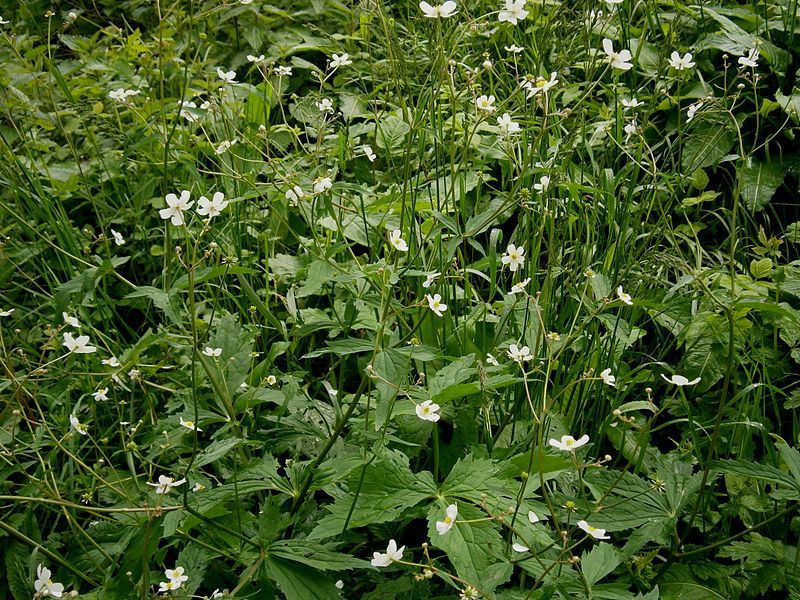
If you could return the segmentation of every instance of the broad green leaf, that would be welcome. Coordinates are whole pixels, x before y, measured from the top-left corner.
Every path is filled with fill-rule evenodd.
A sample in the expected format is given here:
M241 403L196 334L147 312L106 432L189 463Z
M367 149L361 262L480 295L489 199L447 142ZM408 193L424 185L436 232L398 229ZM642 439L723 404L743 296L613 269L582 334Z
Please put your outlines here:
M301 563L305 565L321 571L338 571L359 568L371 568L369 562L333 550L333 546L309 541L294 539L278 541L270 545L268 551L270 555Z
M340 600L339 590L335 586L333 581L317 570L297 562L276 556L270 556L267 560L267 567L270 578L276 581L287 600Z
M731 131L726 121L720 120L714 122L703 122L690 129L683 147L681 162L684 173L691 173L696 169L715 165L729 153L736 140L735 134Z
M209 464L225 456L230 450L243 443L245 440L234 438L227 438L214 441L199 454L192 466L198 468Z
M410 131L410 126L402 119L395 115L388 115L376 123L376 143L379 148L390 151L400 148L404 142L406 134Z
M590 552L584 552L581 558L581 568L588 587L591 589L594 585L607 575L611 573L621 562L617 551L611 544L605 543L599 543Z
M190 576L188 581L186 581L182 587L188 595L194 594L203 582L204 575L211 560L217 556L209 550L192 542L188 542L182 549L177 559L176 565L182 566Z
M157 288L150 286L140 286L124 297L128 299L143 297L150 299L156 307L163 311L168 318L175 324L180 325L181 321L178 311L178 306L179 302L175 294L166 292Z
M431 396L434 397L449 387L464 382L476 374L474 367L475 361L475 355L471 354L455 360L442 368L428 381L428 390Z
M790 488L800 498L800 487L797 482L793 477L786 473L769 465L740 460L719 460L717 461L712 461L709 466L714 470L720 472L743 476L779 484Z
M222 348L222 354L217 360L217 364L221 369L229 394L235 393L244 382L250 369L250 353L252 349L252 335L241 326L233 315L227 314L219 320L215 333L211 336L208 345L214 348Z
M329 353L333 353L341 356L346 355L373 351L375 347L375 342L367 339L353 338L326 342L327 348L309 352L301 358L306 359L315 358Z
M744 164L738 169L739 183L739 189L743 200L748 210L755 212L762 210L770 201L778 188L783 182L785 171L780 161L776 159L767 161L748 157Z

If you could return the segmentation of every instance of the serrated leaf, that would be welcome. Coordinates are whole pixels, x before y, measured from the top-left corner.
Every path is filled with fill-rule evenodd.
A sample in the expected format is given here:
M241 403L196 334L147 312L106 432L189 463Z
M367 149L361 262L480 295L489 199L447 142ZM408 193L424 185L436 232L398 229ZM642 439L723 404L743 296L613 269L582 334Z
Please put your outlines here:
M192 466L198 468L216 461L226 455L230 450L244 442L244 440L235 438L228 438L214 441L199 454Z
M611 544L605 543L598 543L591 551L583 553L580 564L582 572L586 581L588 587L591 588L604 577L612 572L621 562L617 551Z
M305 565L321 571L339 571L360 568L370 568L370 562L346 554L334 551L332 546L309 541L294 539L276 541L268 547L270 555L301 563Z
M329 353L333 353L339 355L347 355L373 351L375 346L375 342L367 339L353 338L347 338L347 339L331 341L326 343L327 347L323 349L318 350L308 353L301 358L306 359L315 358Z
M267 562L267 567L270 578L276 581L287 600L340 600L340 594L333 581L318 571L305 565L278 557L268 557Z
M773 264L771 258L765 258L751 261L749 268L751 275L756 279L764 279L769 277L773 270Z

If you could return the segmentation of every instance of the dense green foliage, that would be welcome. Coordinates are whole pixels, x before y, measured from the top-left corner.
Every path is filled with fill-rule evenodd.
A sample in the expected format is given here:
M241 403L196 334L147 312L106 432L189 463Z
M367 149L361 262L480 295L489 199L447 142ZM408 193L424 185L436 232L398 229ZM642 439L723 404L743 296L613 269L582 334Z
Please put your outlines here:
M32 0L0 10L0 570L0 599L65 594L98 600L207 597L325 599L800 598L800 451L800 309L800 13L797 0L674 2L462 1L453 11L408 0L251 0L101 0L66 6Z

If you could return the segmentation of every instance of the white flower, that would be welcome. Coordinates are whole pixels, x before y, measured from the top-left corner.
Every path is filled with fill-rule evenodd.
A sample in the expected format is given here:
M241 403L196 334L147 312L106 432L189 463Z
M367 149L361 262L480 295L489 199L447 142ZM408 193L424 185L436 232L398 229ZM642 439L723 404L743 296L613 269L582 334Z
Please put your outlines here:
M138 381L140 378L141 372L137 369L131 369L128 373L128 375L131 381Z
M489 364L493 366L499 366L499 362L497 360L491 353L487 353L486 356L485 361Z
M704 105L704 101L699 101L692 104L688 107L687 112L687 123L693 120L698 110Z
M165 572L166 577L174 583L177 583L179 587L181 584L189 579L189 577L185 575L185 571L183 567L177 566L174 570L170 569L166 569Z
M34 588L36 592L42 596L52 596L57 598L61 598L64 590L63 584L59 583L54 583L51 578L52 574L49 569L39 564L37 567L37 578L34 582Z
M610 539L610 536L606 535L606 530L594 527L590 525L584 520L577 521L577 526L588 534L596 539Z
M376 159L376 155L370 145L365 144L361 146L361 149L370 162L374 162Z
M337 589L342 590L344 587L344 582L340 579L341 580L337 580L334 585Z
M420 9L423 11L425 17L430 18L444 18L449 17L456 13L457 7L456 2L449 0L442 4L433 6L423 0L419 4Z
M197 213L203 216L207 216L210 218L217 216L228 206L229 201L225 200L223 192L215 192L211 200L202 195L198 201Z
M172 488L177 487L186 482L185 478L176 481L173 477L162 475L158 477L158 483L145 482L146 484L155 487L156 494L167 494Z
M632 305L633 304L631 296L623 291L623 287L621 285L617 288L616 292L619 300L628 305Z
M589 435L584 435L577 440L570 435L563 435L560 440L550 439L547 443L558 450L570 452L585 445L589 440Z
M109 387L105 387L98 390L92 394L95 401L108 401L108 393Z
M205 490L205 485L199 482L196 482L192 488L192 492L197 493Z
M548 188L550 184L550 177L545 175L541 177L539 183L533 184L533 188L540 194L544 193Z
M347 53L344 53L340 56L333 52L332 59L330 65L334 70L342 66L352 65L352 61Z
M524 250L521 246L519 247L512 244L507 246L507 250L501 259L501 264L509 266L511 272L516 272L517 269L524 264L525 259L524 254Z
M525 48L517 46L514 44L510 45L512 46L504 46L504 49L508 52L514 54L518 54L523 52Z
M205 355L211 357L220 357L222 353L222 348L217 348L206 346L202 352Z
M89 335L81 335L76 338L69 332L65 332L63 335L63 341L62 345L66 347L71 353L84 354L92 353L96 352L97 348L88 344L89 340Z
M529 361L534 358L530 351L529 347L525 345L520 348L515 344L510 344L508 350L508 354L510 358L516 362L521 363L525 361Z
M611 372L611 368L606 368L599 374L604 383L612 387L615 387L616 378Z
M394 561L398 561L402 560L402 557L405 546L398 548L394 539L391 539L388 544L386 553L373 552L372 566L381 567L389 566Z
M435 526L439 535L444 535L448 533L453 526L456 520L458 513L457 506L454 502L446 508L446 515L442 521L436 521Z
M277 379L275 375L269 374L266 378L266 383L271 386L273 386L277 383Z
M429 308L439 317L443 317L443 312L447 311L447 305L441 302L441 294L435 294L432 296L427 293L426 298L429 304Z
M426 400L420 404L416 405L415 412L420 419L432 422L437 422L440 420L440 416L437 411L441 408L439 405L434 403L430 400Z
M615 52L613 48L613 41L605 37L602 42L603 48L608 57L610 63L612 67L622 70L630 70L634 65L630 62L632 58L631 52L627 49L620 50L620 52Z
M435 281L441 274L440 272L432 272L427 274L425 280L422 284L422 288L423 287L427 289L433 285Z
M300 199L301 199L305 196L305 192L297 184L291 188L285 193L285 198L290 201L291 205L296 205Z
M534 80L526 79L521 86L528 90L527 97L529 99L537 95L546 93L560 81L556 77L557 73L552 71L549 80L541 76L537 76Z
M502 135L506 136L515 134L520 131L520 126L518 122L513 121L509 113L504 113L503 115L497 118L498 127Z
M330 177L322 177L318 178L314 181L313 190L316 195L317 194L324 193L332 188L332 181Z
M113 229L110 229L110 231L114 240L114 241L117 246L121 246L125 244L125 240L121 233L118 232Z
M187 101L182 103L179 102L180 108L180 115L190 122L195 122L198 120L198 116L194 113L188 109L197 109L196 103L191 101Z
M674 374L669 378L662 374L661 375L662 378L669 383L681 387L689 385L695 385L701 381L700 376L690 381L685 377L681 375Z
M315 102L315 104L319 111L323 113L330 114L334 113L333 105L332 101L327 98L323 98L322 100Z
M75 415L71 414L69 418L71 426L81 435L88 435L88 429L87 425L81 423Z
M534 524L547 519L545 518L547 517L540 517L532 510L528 512L528 518L531 524Z
M634 97L630 98L631 99L623 98L621 102L625 110L631 108L637 108L645 103L638 101L638 99Z
M225 140L220 143L215 150L215 154L220 155L224 153L230 149L234 145L239 141L235 139L233 140Z
M218 67L216 71L218 76L223 82L228 83L236 83L236 75L235 71L226 71Z
M292 68L288 66L278 66L275 68L275 72L279 77L286 76L291 76L292 74Z
M512 549L517 552L520 553L528 552L529 548L526 546L522 544L516 542L512 544Z
M159 213L161 218L165 220L170 219L174 226L180 226L184 224L184 211L188 210L194 203L194 201L189 201L190 193L188 190L182 190L179 198L173 192L166 195L165 199L167 203L167 208L160 209Z
M401 236L401 231L398 229L394 229L390 234L389 240L392 246L396 249L401 252L408 252L408 246L405 240L403 240Z
M517 25L518 21L524 20L529 14L525 9L526 0L505 0L505 8L499 11L498 17L500 22L508 22L513 25Z
M78 320L74 317L65 312L62 312L62 317L65 323L71 327L80 328L81 326Z
M518 283L513 285L509 293L510 295L514 295L523 292L525 288L530 282L532 278L527 278L522 281Z
M109 91L108 96L110 99L120 102L127 102L130 97L140 94L140 90L127 89L121 88L117 88L119 89Z
M11 315L15 310L14 308L10 308L12 309L1 310L0 313L0 317L6 317Z
M748 51L747 56L743 56L738 58L738 64L743 67L758 68L758 60L760 56L759 50L757 48L753 48Z
M204 431L197 426L194 421L190 420L185 420L181 415L180 420L180 425L190 430L195 431L201 432Z
M113 367L119 367L120 363L117 357L113 356L108 359L104 359L100 362L104 365L107 365Z
M636 120L634 120L624 126L624 131L626 135L625 141L627 142L630 138L632 136L637 132L638 125Z
M265 58L266 57L262 54L258 56L252 55L253 54L248 54L246 59L250 62L255 63L260 63L264 62Z
M673 68L680 71L681 70L689 69L695 66L695 64L692 60L692 53L687 53L682 57L677 51L673 51L668 61L669 65Z
M478 109L488 113L493 113L496 109L493 105L495 101L495 97L492 95L482 95L477 98L475 102Z

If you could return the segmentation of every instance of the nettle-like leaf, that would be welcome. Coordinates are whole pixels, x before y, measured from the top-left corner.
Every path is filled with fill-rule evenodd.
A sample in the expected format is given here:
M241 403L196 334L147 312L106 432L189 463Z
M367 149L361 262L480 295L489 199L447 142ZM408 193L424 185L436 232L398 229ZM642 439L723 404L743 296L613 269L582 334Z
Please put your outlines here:
M239 387L245 380L250 369L250 353L252 349L252 336L240 325L235 317L231 315L224 315L218 323L215 333L211 337L208 345L214 348L222 348L222 354L218 361L221 368L228 392L232 394L238 391Z
M580 563L582 572L587 586L590 590L598 582L613 571L621 562L618 551L610 544L606 543L599 543L591 550L582 554Z
M349 493L337 498L333 504L325 507L329 514L321 519L309 535L309 539L324 539L341 534L344 530L396 520L407 509L417 504L426 498L434 497L437 493L433 479L429 472L414 473L410 470L408 457L400 451L388 450L381 457L364 468L363 479L361 479L361 469L355 469L348 482Z
M495 588L509 579L513 568L503 553L505 543L495 523L486 519L486 514L477 507L464 503L458 505L459 514L455 524L446 534L440 536L436 528L436 521L442 520L445 515L446 502L432 504L428 512L429 531L428 536L433 546L443 550L454 567L457 575L491 598ZM460 523L459 520L479 520L471 523Z

